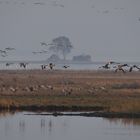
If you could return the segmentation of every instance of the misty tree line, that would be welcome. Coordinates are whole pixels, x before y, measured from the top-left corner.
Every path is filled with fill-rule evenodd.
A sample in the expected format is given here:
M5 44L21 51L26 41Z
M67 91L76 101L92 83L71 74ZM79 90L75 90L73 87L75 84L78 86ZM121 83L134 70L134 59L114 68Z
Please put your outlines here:
M73 46L70 41L69 38L68 38L64 36L61 36L53 39L50 48L49 46L49 50L56 54L58 57L60 53L63 57L63 60L66 60L66 56L70 53L73 47Z

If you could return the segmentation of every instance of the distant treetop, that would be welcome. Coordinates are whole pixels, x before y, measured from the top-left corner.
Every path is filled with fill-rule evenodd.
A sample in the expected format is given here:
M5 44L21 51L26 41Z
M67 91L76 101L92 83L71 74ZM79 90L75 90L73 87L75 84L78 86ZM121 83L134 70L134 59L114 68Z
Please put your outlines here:
M71 50L73 47L69 39L70 38L68 38L64 36L60 36L60 37L55 38L52 40L52 44L54 45L50 46L49 50L53 51L53 52L58 54L58 53L62 54L64 60L66 60L66 56L71 52Z

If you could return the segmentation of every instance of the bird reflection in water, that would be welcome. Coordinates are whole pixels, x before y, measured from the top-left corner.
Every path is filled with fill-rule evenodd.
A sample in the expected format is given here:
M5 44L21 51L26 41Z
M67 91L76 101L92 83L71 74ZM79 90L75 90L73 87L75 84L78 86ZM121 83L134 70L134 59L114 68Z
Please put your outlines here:
M24 133L25 131L25 121L24 120L20 120L19 123L19 131Z
M51 134L52 130L52 120L50 118L49 123L48 127L49 125L49 131Z

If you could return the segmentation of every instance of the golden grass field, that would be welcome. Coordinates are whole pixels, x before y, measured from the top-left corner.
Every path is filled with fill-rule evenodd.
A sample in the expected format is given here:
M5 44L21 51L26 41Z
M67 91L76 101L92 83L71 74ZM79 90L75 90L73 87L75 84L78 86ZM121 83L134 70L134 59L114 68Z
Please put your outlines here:
M112 112L130 112L140 113L140 72L134 72L130 73L128 72L124 74L120 72L116 73L112 71L101 71L103 70L98 71L92 70L94 71L82 70L52 70L54 71L49 70L45 71L39 70L0 70L0 106L1 110L6 109L11 109L15 108L18 109L39 108L39 109L43 108L44 109L48 107L61 107L71 109L78 108L76 109L91 110L100 110Z

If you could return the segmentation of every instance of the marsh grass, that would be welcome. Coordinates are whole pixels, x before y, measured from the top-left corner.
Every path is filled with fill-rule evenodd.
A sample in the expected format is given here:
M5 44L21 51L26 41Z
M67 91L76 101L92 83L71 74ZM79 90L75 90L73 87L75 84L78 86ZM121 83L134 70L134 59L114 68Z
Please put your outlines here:
M57 109L60 110L91 110L93 111L97 109L104 111L113 112L136 112L140 113L140 76L138 73L121 75L107 72L87 71L55 71L51 72L43 71L0 71L0 110L6 109L33 110L33 109L44 110L52 109L53 110ZM23 90L26 86L38 87L38 89L33 91L27 91ZM65 94L62 89L72 89L72 94ZM16 86L18 90L16 92L10 91L10 87L16 88ZM47 88L40 88L39 85L42 85ZM53 89L50 88L52 85Z
M102 97L86 96L58 96L54 95L56 96L26 96L28 97L20 96L22 97L15 96L11 97L9 96L0 98L0 108L3 109L11 109L15 108L20 110L21 109L32 110L38 109L43 110L41 109L46 110L51 108L55 110L55 109L59 108L61 112L61 110L74 110L74 108L79 110L79 111L84 109L85 110L91 110L93 111L98 109L103 111L112 112L123 112L140 113L140 99L131 98L129 99L113 97L107 97L107 96L103 98Z
M135 82L131 83L126 83L116 84L112 85L112 88L115 89L140 89L140 84Z

